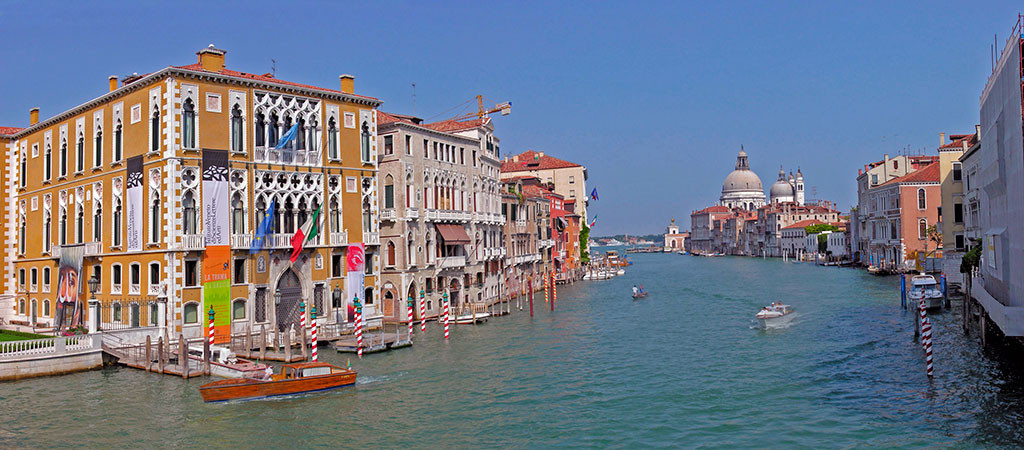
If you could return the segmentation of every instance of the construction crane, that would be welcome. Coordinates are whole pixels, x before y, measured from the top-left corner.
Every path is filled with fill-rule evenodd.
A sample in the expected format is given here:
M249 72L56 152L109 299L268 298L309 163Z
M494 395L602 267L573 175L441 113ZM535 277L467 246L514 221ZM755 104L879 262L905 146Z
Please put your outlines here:
M476 95L477 105L477 111L465 113L452 118L452 120L461 121L476 118L483 118L493 113L500 112L502 116L509 115L511 111L511 102L506 102L500 103L489 109L485 108L483 101L485 100L482 95Z

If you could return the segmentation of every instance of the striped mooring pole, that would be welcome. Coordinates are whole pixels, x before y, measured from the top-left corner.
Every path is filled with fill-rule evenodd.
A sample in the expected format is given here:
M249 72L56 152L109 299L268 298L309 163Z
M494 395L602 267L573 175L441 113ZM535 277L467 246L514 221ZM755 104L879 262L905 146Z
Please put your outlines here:
M311 357L313 362L318 361L318 355L317 351L318 345L317 330L316 313L316 309L315 304L311 310L311 319L310 323L311 329Z
M545 274L544 279L544 294L545 304L548 304L550 301L550 288L548 282L548 278L547 274Z
M408 318L408 326L409 336L411 337L413 333L414 327L414 299L411 294L408 298L407 306Z
M924 320L922 327L922 337L926 360L926 373L929 378L933 378L933 364L932 341L932 329L930 321L927 317Z
M553 313L554 309L555 302L557 299L557 285L555 281L555 275L552 271L551 278L552 296L550 305L550 309Z
M299 307L300 311L300 331L304 333L306 328L305 309L305 305L304 301L300 301Z
M443 304L444 324L444 336L445 340L448 340L450 335L449 317L449 301L447 292L444 292L442 300Z
M362 305L359 301L358 297L355 297L353 303L355 310L355 329L357 344L357 356L361 358L363 353L362 316Z
M425 332L426 326L426 314L425 297L425 293L423 289L421 289L420 294L420 312L421 328L421 332Z
M215 312L213 307L211 306L209 313L209 320L208 337L209 345L212 346L214 345L215 335L215 331L214 322Z

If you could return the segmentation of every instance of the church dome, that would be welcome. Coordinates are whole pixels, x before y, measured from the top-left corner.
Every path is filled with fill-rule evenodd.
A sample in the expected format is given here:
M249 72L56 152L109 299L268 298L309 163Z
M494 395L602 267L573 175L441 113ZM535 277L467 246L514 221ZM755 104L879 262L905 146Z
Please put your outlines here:
M752 171L748 169L736 169L729 174L725 179L722 189L722 193L739 192L751 192L755 191L763 193L763 186L759 177Z
M793 197L794 193L792 186L784 180L778 180L771 186L770 191L770 197L773 199L778 199L782 198L787 197L791 199Z

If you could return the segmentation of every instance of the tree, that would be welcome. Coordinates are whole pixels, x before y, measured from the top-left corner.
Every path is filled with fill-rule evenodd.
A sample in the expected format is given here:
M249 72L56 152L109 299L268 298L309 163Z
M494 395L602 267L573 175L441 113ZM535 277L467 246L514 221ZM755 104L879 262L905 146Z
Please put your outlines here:
M583 264L588 264L590 260L588 249L588 245L590 228L583 222L579 236L580 250L580 259Z
M932 254L940 249L942 245L942 235L937 229L937 225L932 225L926 228L925 256L926 259ZM936 246L935 250L930 251L928 250L930 242L935 242Z

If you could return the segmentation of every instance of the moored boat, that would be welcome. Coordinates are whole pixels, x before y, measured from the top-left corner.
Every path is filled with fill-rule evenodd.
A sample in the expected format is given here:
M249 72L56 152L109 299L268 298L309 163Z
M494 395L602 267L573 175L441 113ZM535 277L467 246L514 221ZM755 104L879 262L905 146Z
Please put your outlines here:
M250 378L240 378L216 381L202 385L199 389L204 402L251 399L328 390L355 384L357 372L318 361L284 365L281 372L264 379Z
M909 287L908 298L913 301L915 308L923 298L928 309L941 308L943 297L941 290L933 276L921 273L921 274L913 276Z
M211 354L210 367L211 375L224 378L238 378L260 376L265 372L269 365L256 362L242 358L237 357L230 349L220 346L215 345L210 347ZM188 346L188 353L189 359L202 362L203 360L203 347L195 346Z

